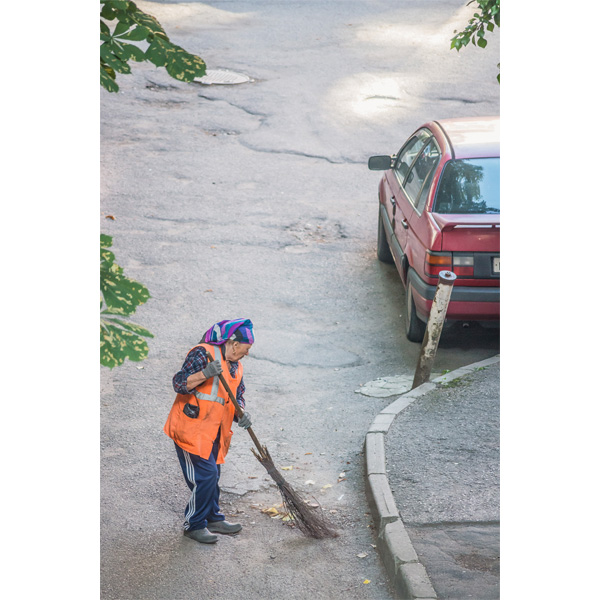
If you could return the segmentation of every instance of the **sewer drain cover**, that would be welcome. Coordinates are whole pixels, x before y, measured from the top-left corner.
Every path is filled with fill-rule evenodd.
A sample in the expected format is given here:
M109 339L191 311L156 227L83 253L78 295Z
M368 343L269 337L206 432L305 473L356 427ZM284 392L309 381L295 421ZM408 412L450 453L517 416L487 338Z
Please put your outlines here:
M220 85L231 85L251 82L250 78L242 74L224 70L206 70L205 76L195 79L196 82L207 85L211 85L215 84Z

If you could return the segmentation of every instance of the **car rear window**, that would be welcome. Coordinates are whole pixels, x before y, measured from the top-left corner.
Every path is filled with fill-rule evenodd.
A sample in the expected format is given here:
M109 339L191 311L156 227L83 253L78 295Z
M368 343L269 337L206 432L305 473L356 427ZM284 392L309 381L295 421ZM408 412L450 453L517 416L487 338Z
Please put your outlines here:
M445 214L496 214L500 212L500 183L499 179L500 163L500 158L482 158L480 159L467 159L450 161L446 165L437 191L434 212Z

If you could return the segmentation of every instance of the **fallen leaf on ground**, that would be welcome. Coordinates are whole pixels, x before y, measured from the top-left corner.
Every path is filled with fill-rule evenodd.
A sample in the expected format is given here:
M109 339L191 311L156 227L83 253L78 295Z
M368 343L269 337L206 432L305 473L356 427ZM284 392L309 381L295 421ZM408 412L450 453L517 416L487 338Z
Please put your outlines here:
M293 468L293 466L287 466L285 467L281 467L283 471L284 470L292 470Z
M368 554L364 552L362 553L357 554L357 557L360 558L365 558Z
M315 481L311 480L307 480L305 483L305 485L314 485L315 483Z
M332 487L332 484L327 484L320 489L324 490Z
M265 509L264 508L261 512L265 514L267 514L271 516L275 516L275 515L279 514L279 512L276 508L272 507L271 508Z
M366 579L363 581L363 584L369 584L370 582L370 580Z

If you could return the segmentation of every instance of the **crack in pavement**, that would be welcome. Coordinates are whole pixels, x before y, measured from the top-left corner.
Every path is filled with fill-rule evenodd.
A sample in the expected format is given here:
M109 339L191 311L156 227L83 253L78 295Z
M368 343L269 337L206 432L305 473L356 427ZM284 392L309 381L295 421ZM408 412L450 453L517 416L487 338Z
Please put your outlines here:
M258 147L244 141L238 140L241 145L246 148L253 151L271 154L281 154L326 161L331 164L362 164L366 161L360 160L354 160L342 157L342 160L334 160L328 157L316 154L312 154L294 150L275 149ZM198 97L205 99L212 102L222 102L253 117L257 117L262 125L270 115L254 111L242 106L234 103L225 99L215 98L202 94L198 94Z
M212 102L222 102L232 107L242 111L247 114L254 117L258 117L261 121L269 117L266 114L251 110L225 99L219 98L213 98L209 96L202 94L198 94L198 97L205 99Z
M239 143L248 149L253 151L271 154L282 154L320 160L323 160L331 164L362 164L366 161L360 161L343 158L340 160L334 160L324 156L311 154L299 151L291 150L278 150L266 148L261 148L253 146L247 142L239 141Z

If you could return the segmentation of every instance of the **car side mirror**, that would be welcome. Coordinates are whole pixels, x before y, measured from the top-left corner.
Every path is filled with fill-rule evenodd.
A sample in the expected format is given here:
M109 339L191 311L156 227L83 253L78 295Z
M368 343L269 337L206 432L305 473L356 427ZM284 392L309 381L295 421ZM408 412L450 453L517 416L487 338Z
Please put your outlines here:
M393 162L396 156L385 155L371 156L368 161L368 168L371 170L387 170L392 168Z

